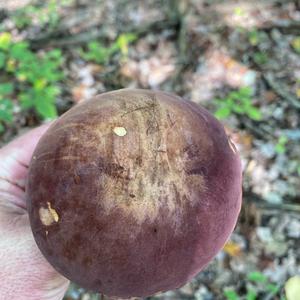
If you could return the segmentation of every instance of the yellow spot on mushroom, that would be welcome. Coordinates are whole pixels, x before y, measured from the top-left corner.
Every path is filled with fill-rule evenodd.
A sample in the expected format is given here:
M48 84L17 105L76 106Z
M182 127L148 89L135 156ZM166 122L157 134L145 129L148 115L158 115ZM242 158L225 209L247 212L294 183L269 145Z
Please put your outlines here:
M47 202L47 206L49 207L45 208L41 207L39 210L39 214L41 222L46 226L49 226L55 222L57 222L59 221L59 217L56 211L51 207L51 203L49 202Z
M49 232L48 231L45 232L46 234L47 237Z
M113 132L117 135L121 137L125 136L127 133L126 129L123 127L115 127L113 130Z
M59 221L59 217L56 211L54 210L56 209L51 208L51 204L52 203L48 202L47 201L48 209L50 212L55 222L58 222Z

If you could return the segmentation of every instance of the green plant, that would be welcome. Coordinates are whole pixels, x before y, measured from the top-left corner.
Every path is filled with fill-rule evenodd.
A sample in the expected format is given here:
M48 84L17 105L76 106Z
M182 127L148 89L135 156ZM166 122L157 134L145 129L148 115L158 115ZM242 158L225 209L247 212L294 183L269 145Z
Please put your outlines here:
M267 281L267 277L263 274L262 273L257 271L252 271L254 272L251 272L247 275L247 279L250 281L254 282L258 282L262 283Z
M253 59L256 64L261 65L266 64L268 61L268 57L267 53L260 51L253 53Z
M137 35L130 33L125 33L120 35L113 44L107 47L103 46L100 42L96 41L93 41L87 44L87 52L80 48L80 55L83 59L87 61L91 61L95 62L99 64L103 64L108 62L113 54L114 54L120 51L124 58L128 55L128 48L129 44L137 39Z
M286 145L288 141L288 140L287 136L283 135L281 136L280 136L276 145L275 146L275 151L279 154L285 153L286 149Z
M59 12L60 8L70 5L74 0L60 0L62 1L54 0L50 0L43 3L33 3L17 10L16 10L12 16L13 21L19 29L26 27L32 24L33 20L38 20L40 26L47 25L51 28L57 27L60 17Z
M249 43L253 46L258 46L259 44L264 42L267 38L267 36L265 32L264 31L260 31L255 28L253 28L253 29L249 31L247 36L248 38Z
M9 98L8 98L11 93L12 93L13 89L13 85L9 83L4 83L0 84L0 132L4 132L4 127L2 123L11 123L13 119L13 105Z
M246 11L241 7L235 7L234 10L234 15L239 16L240 16L240 17L245 15L246 13Z
M230 114L234 113L238 114L245 115L254 120L261 120L262 116L260 111L255 107L253 106L252 101L252 96L253 92L251 88L247 87L243 87L238 90L230 92L225 98L219 99L215 99L214 102L217 109L215 113L215 116L220 119L227 118Z
M260 40L260 38L257 30L253 29L255 30L251 30L248 34L248 39L251 45L254 46L258 45L258 44Z
M225 295L226 299L231 300L238 300L239 298L238 294L233 290L231 289L227 289L229 290L224 291L224 297Z
M247 277L249 281L255 284L256 284L257 289L259 289L265 291L265 292L274 296L275 295L279 292L280 289L278 285L273 284L269 282L268 278L263 274L261 272L255 271L250 273L249 273Z
M269 297L274 297L280 291L280 287L277 285L270 283L268 279L265 275L260 272L256 271L253 272L251 272L247 275L246 290L245 294L240 296L238 294L234 289L228 289L224 291L224 296L225 296L227 300L238 300L242 299L249 300L255 300L259 299L258 297L258 293L262 293L266 295L268 295L269 299L274 299Z
M1 108L0 119L1 122L8 123L12 121L13 99L18 101L22 109L33 109L44 119L57 117L57 113L55 103L56 96L60 93L60 89L58 85L59 81L63 79L64 75L60 68L63 60L61 52L59 49L37 54L30 50L28 43L24 42L13 42L10 34L5 32L0 35L0 71L5 81L0 86L0 110Z
M296 53L300 54L300 36L297 36L299 37L295 37L292 41L291 44Z

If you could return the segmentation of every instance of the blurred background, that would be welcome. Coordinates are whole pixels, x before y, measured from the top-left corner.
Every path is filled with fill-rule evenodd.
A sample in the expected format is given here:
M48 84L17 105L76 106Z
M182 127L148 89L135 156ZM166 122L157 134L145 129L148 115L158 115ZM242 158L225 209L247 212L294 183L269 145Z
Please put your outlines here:
M46 120L55 118L77 103L100 93L126 87L158 89L172 92L204 106L222 122L241 153L244 172L244 190L243 205L238 224L231 238L212 263L191 282L180 289L151 297L146 299L179 299L202 300L223 299L236 300L275 299L300 300L300 294L300 79L300 2L285 0L222 1L218 0L155 0L149 1L127 0L60 0L0 0L0 146ZM84 290L72 284L64 300L92 300L105 298Z

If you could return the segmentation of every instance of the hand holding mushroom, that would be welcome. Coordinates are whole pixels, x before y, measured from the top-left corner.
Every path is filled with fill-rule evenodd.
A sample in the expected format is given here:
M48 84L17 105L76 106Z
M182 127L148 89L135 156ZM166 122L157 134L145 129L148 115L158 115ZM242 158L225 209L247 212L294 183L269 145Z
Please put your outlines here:
M41 300L61 300L68 286L68 280L56 272L45 259L40 252L35 243L33 237L30 227L28 214L26 209L25 192L25 183L27 179L28 171L28 165L32 156L32 153L40 137L47 130L48 124L33 130L0 149L0 299Z

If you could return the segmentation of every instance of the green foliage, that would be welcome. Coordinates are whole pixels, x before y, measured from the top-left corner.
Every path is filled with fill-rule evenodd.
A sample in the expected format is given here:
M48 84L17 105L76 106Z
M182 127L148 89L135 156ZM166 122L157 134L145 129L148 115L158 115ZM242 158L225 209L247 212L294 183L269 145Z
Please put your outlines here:
M259 46L264 43L265 43L268 38L267 34L263 31L260 31L255 28L251 30L250 30L247 35L248 40L249 44L254 47L258 50L253 53L253 59L256 64L261 65L266 64L268 61L268 56L266 52L261 51Z
M247 279L250 281L257 282L265 282L267 281L267 277L260 272L256 271L255 271L253 272L252 272L247 275Z
M267 290L271 292L273 294L277 294L280 290L279 286L273 285L275 284L267 284L266 289Z
M291 44L296 53L300 54L300 36L297 36L299 37L295 37L292 41Z
M257 30L253 30L249 32L248 35L248 39L251 45L254 46L258 45L259 43L259 35Z
M74 0L50 0L45 2L42 4L31 4L17 10L15 12L12 17L13 20L17 27L17 28L22 29L28 26L32 25L33 20L38 20L40 26L48 25L51 29L57 26L60 18L59 11L60 8L71 4Z
M259 51L260 52L256 52L253 54L253 58L254 62L258 64L258 65L262 65L267 63L268 61L268 57L267 53Z
M57 49L43 53L39 55L33 52L29 49L29 45L25 42L13 42L10 34L5 32L0 35L0 70L5 82L0 84L0 121L6 123L13 121L13 104L12 99L17 99L23 109L28 109L33 108L43 119L50 119L56 117L57 113L55 103L56 96L60 93L58 82L64 78L64 73L59 69L63 61L61 51Z
M228 289L224 291L224 296L225 296L227 300L240 300L244 299L249 300L256 300L261 298L258 298L258 293L261 293L266 295L273 298L269 298L269 299L273 299L274 296L277 295L280 290L280 287L274 284L270 283L268 279L265 275L258 271L253 271L255 272L250 272L247 276L246 292L242 295L241 296L233 289Z
M288 139L285 135L281 135L283 136L280 136L276 145L275 146L275 151L279 154L285 153L286 149L286 145L288 141Z
M13 118L13 105L11 101L7 98L11 93L13 89L13 85L9 83L3 83L1 84L0 85L0 131L1 133L4 129L3 122L8 123L8 124L12 122Z
M256 300L257 294L254 290L250 289L248 289L247 292L246 296L246 300Z
M238 7L234 8L234 14L237 16L244 16L245 14L245 10L241 7Z
M257 108L252 105L252 95L253 93L251 88L247 87L243 87L238 90L230 92L225 98L221 99L215 99L214 102L217 108L215 115L218 119L223 119L234 113L238 114L245 115L254 120L261 120L262 118L261 112Z
M230 289L231 290L227 290L224 292L224 296L225 296L227 300L238 300L239 298L236 292L235 291Z
M87 51L80 49L80 55L83 59L87 61L91 61L95 62L99 64L106 64L115 53L120 52L125 58L128 54L128 48L129 44L137 39L137 35L130 33L124 33L126 34L121 34L113 44L107 47L103 46L100 42L96 41L93 41L87 44Z
M249 43L253 46L257 46L265 41L267 37L265 32L264 31L260 31L255 28L248 32L248 39Z

